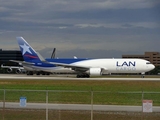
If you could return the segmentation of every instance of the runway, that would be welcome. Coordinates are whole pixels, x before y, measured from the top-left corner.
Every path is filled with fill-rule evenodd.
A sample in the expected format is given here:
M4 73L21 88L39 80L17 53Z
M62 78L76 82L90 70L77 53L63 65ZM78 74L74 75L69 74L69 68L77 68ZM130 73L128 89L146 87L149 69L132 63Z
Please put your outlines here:
M93 105L83 104L54 104L38 103L26 103L26 107L20 107L20 103L10 102L6 102L5 104L5 108L16 108L33 109L44 109L61 110L92 110L92 106L93 108L93 110L98 111L116 111L123 112L121 111L126 112L126 111L129 112L141 112L142 110L142 106L133 106L111 105L95 105L91 106ZM153 112L160 112L160 107L155 107L155 106L151 109L153 109ZM3 102L0 102L0 107L3 108Z
M62 75L56 76L29 76L23 75L13 74L9 75L11 74L7 75L9 74L1 74L0 77L0 79L6 79L4 80L10 79L14 79L19 80L17 79L23 80L21 79L27 80L27 79L42 80L47 80L45 79L50 80L87 80L91 81L92 80L96 80L100 81L100 80L104 81L102 80L108 81L106 80L111 81L160 81L160 77L158 78L139 78L141 77L137 78L138 77L134 78L131 78L127 77L129 78L125 77L127 78L117 77L119 76L115 77L109 77L103 78L105 77L101 78L102 77L96 78L76 78L72 76L74 75L70 76L65 76L67 75L63 76Z

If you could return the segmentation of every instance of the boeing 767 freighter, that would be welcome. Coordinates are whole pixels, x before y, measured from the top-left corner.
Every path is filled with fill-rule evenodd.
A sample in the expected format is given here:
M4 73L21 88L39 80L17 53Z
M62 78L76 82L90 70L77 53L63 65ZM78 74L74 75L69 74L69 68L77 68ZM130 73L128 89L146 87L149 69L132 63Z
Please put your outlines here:
M76 59L72 58L66 59L45 59L38 53L25 41L23 37L17 37L17 40L24 59L24 61L17 61L13 60L11 61L20 63L27 71L36 71L36 73L37 75L43 72L52 73L76 73L78 78L81 77L100 76L105 73L144 73L149 71L155 68L155 66L148 61L147 60L139 59L110 59L106 58L92 59L82 59L78 58ZM33 74L32 72L30 73Z

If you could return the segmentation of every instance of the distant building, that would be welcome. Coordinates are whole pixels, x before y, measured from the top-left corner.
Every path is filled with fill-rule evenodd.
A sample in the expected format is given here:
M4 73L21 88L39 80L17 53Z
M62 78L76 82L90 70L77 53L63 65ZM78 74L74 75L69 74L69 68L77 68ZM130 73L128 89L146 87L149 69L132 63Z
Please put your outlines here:
M122 55L122 58L139 58L144 59L149 61L156 66L160 66L160 52L145 52L145 54L143 55Z
M10 60L16 60L23 61L23 57L22 56L21 51L17 50L4 50L0 49L0 65L5 64L3 65L7 65L14 66L19 64L9 61Z

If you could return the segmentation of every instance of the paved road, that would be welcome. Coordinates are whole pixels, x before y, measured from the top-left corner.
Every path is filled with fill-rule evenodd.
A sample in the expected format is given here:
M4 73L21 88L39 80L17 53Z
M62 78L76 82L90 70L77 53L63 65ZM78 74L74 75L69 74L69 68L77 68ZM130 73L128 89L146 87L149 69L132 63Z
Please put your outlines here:
M52 76L34 76L18 75L14 74L16 75L9 75L1 74L0 77L0 79L7 79L5 80L10 79L27 79L25 80L29 79L42 80L46 79L51 80L110 80L115 81L113 80L118 81L160 81L160 78L118 78L118 75L117 78L111 78L113 77L109 78L74 78L73 76L69 77L65 76L67 77L57 76L58 77Z
M84 104L48 104L48 105L45 103L28 103L27 102L26 107L20 107L20 103L8 102L5 103L5 108L19 108L36 109L44 109L49 108L47 109L63 110L92 110L92 105ZM140 106L129 106L113 105L93 105L93 110L102 111L121 111L136 112L140 112L142 111L142 107ZM160 112L160 107L153 107L153 112ZM3 102L0 102L0 107L3 108Z

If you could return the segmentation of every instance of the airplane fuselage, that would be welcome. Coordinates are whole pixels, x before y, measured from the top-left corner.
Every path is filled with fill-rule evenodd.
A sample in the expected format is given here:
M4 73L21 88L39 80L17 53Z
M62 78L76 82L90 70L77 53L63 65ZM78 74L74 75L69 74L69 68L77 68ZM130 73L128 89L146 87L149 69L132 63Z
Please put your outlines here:
M60 63L69 64L77 66L81 66L89 68L98 68L102 69L102 74L103 72L106 73L138 73L147 72L153 69L154 67L150 62L145 60L139 59L46 59L47 61L52 62L56 62ZM34 66L33 64L32 67L33 69L38 71L39 70L43 70L47 72L77 72L70 68L60 67L56 67L56 65L49 64L38 61L40 62L35 62Z

